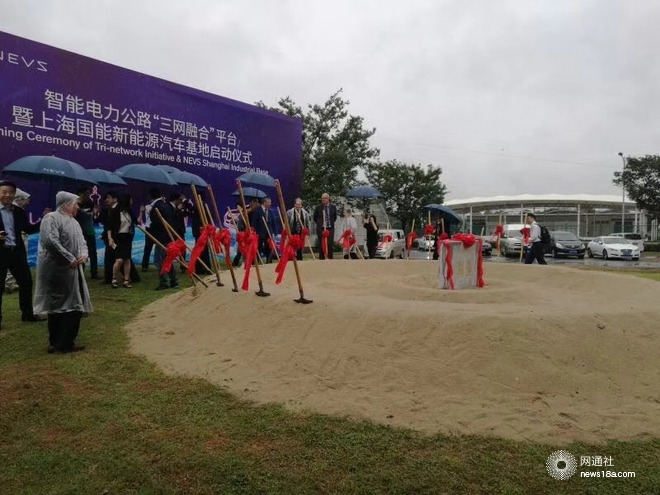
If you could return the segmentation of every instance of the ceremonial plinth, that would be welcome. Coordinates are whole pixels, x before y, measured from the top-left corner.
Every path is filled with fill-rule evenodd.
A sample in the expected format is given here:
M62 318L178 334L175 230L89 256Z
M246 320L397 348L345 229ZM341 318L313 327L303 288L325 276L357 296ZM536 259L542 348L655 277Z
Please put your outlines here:
M484 287L483 274L482 240L472 237L470 242L458 240L445 240L441 241L439 255L440 264L438 272L439 288L452 290L479 287Z

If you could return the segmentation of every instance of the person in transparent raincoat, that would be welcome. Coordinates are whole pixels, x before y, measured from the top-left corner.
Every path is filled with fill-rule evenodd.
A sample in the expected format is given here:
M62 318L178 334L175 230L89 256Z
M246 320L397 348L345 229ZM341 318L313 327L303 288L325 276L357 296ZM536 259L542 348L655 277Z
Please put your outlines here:
M87 245L80 226L75 218L78 208L78 195L62 191L56 194L56 210L46 215L41 221L37 267L36 286L34 296L34 311L38 314L46 313L48 317L49 345L48 353L59 352L63 353L81 350L84 348L74 344L78 334L82 315L93 311L88 288L83 275L82 266L88 259Z

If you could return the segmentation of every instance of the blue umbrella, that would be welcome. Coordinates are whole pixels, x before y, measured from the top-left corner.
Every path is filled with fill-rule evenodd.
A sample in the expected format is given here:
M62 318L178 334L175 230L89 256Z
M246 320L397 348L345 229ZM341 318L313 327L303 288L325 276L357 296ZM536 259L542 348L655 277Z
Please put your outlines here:
M122 166L114 172L124 179L130 179L155 184L163 184L173 186L178 186L177 182L163 169L146 163L139 163Z
M375 188L371 186L359 186L353 188L346 193L346 197L365 198L377 198L382 196L382 193Z
M34 155L20 158L3 169L4 173L25 179L43 181L51 183L60 182L81 182L91 184L96 184L95 180L86 169L77 163L53 156L38 156Z
M462 221L458 214L448 207L443 205L435 204L429 204L424 206L424 209L439 213L447 220L454 223L459 223Z
M123 186L128 184L119 176L115 173L103 169L97 168L95 169L89 169L87 170L89 173L99 185L112 186Z
M181 170L177 168L169 165L157 164L159 165L155 165L155 167L165 170L167 173L171 173L178 172Z
M245 183L268 187L275 187L275 180L269 174L260 172L246 172L236 179L240 180Z
M180 185L193 185L197 187L201 187L205 188L209 185L203 178L195 174L184 171L179 170L170 173L170 177L171 177Z
M247 187L243 188L243 193L245 197L255 198L259 198L259 199L263 198L267 196L267 194L260 190L252 187ZM236 190L230 195L235 196L240 196L239 190Z

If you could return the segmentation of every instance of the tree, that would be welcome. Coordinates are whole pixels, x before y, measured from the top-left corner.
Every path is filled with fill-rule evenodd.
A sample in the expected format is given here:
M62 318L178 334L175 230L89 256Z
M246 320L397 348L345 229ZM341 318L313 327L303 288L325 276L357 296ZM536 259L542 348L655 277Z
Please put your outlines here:
M660 156L654 155L648 155L644 157L629 157L623 171L614 172L614 184L620 187L623 185L629 198L637 203L638 207L646 211L648 216L654 219L660 218Z
M302 198L308 205L319 201L322 193L327 192L332 196L342 196L356 182L358 170L367 168L379 155L379 150L370 146L369 140L374 134L376 129L365 129L363 117L349 115L347 108L350 102L341 98L341 88L322 105L309 105L306 112L289 97L279 99L277 107L268 107L262 102L256 102L258 106L303 119L302 152L303 164Z
M441 168L430 165L424 167L420 165L408 164L394 160L382 163L372 164L367 169L366 174L371 184L381 192L385 199L385 206L388 213L401 221L404 230L411 224L413 219L418 219L423 206L430 203L443 203L446 192L446 186L439 180L442 172Z

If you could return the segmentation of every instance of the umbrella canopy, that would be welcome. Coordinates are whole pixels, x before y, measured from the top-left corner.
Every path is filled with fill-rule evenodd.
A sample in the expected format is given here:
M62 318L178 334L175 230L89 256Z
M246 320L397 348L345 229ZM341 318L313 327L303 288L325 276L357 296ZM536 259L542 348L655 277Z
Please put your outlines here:
M197 187L201 187L205 188L209 185L203 178L195 174L184 171L179 170L170 173L170 177L174 179L179 185L193 185Z
M99 185L112 186L122 186L127 184L120 176L115 173L102 169L97 168L95 169L89 169L87 170L89 173Z
M375 188L371 186L359 186L353 188L346 193L346 197L363 198L377 198L382 196L382 193Z
M154 166L156 167L164 170L168 173L171 173L178 172L181 170L177 168L169 165L165 165L159 164Z
M10 175L30 180L35 180L48 182L52 183L57 182L81 182L91 184L96 184L96 182L86 169L77 163L53 156L40 156L34 155L20 158L4 168L3 172Z
M124 179L130 179L155 184L163 184L173 186L179 185L164 169L145 163L138 163L123 166L116 170L115 173Z
M443 205L435 204L429 204L424 206L424 210L429 210L433 212L439 213L447 220L454 223L459 223L462 221L458 214L448 207Z
M269 174L260 172L247 172L238 177L238 179L245 183L268 187L275 187L275 181Z
M261 199L267 196L267 194L260 190L252 187L243 187L243 193L245 197L253 198L257 198ZM231 194L233 196L240 196L238 189Z

